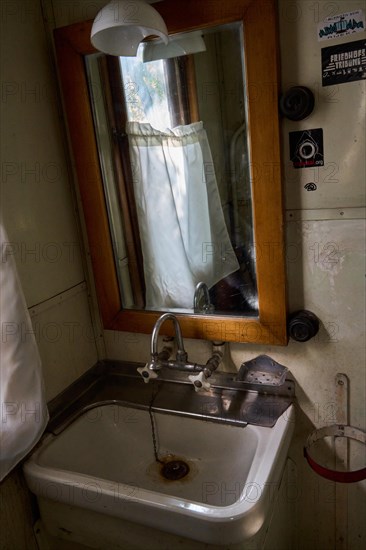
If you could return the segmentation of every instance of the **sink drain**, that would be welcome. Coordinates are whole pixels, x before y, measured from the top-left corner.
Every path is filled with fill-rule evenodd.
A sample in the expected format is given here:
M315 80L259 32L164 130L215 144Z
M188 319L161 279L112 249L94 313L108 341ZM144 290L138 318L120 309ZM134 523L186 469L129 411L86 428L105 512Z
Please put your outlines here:
M172 480L178 480L184 478L188 474L190 470L188 464L181 460L171 460L166 462L161 469L161 474L165 479Z

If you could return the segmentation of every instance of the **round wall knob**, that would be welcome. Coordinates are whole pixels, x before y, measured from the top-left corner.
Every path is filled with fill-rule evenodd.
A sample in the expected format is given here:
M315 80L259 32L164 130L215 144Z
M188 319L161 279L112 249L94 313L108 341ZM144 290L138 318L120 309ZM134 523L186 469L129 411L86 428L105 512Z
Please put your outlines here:
M280 110L283 115L289 119L294 121L298 121L303 119L310 115L313 110L315 101L312 91L306 87L300 86L296 86L291 88L280 97Z
M290 337L299 342L305 342L309 340L317 334L319 330L319 320L315 314L307 310L300 310L290 315L288 327Z

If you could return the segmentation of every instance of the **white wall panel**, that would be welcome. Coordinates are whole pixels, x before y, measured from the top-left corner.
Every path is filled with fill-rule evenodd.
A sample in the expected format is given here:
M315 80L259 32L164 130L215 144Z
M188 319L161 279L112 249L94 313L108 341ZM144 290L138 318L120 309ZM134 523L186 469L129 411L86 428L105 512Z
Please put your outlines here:
M86 290L85 289L68 299L60 301L58 305L47 308L45 303L39 312L31 313L33 329L39 348L42 360L42 366L46 389L47 402L54 397L97 362L95 335L91 321Z
M8 254L14 254L28 307L42 302L42 307L32 319L42 361L47 399L52 398L97 361L96 347L93 338L86 290L67 301L49 299L77 285L84 280L76 221L59 117L56 80L47 46L40 0L13 0L1 3L1 154L0 204L10 243L2 243L2 258ZM27 490L17 469L2 484L2 524L1 539L7 548L30 549L36 547L32 529L32 517Z
M360 40L366 36L365 31L337 40L318 41L317 32L318 24L328 16L365 8L365 3L361 1L340 0L336 2L312 2L304 0L296 2L280 0L279 5L281 46L282 92L296 85L306 86L312 90L315 96L315 106L312 114L301 122L294 122L283 118L283 156L286 190L285 198L287 209L308 209L352 206L357 207L365 205L365 181L366 175L365 160L365 149L366 87L365 80L326 87L322 87L321 70L321 48L343 43ZM323 128L324 140L324 166L317 168L294 169L289 159L289 132ZM304 189L304 184L314 182L318 189L312 193Z
M94 18L100 9L101 9L108 4L108 0L41 0L45 7L45 11L50 18L54 18L57 27L65 26L74 23ZM146 2L151 4L161 1L159 0L146 0Z
M22 2L9 2L2 12L2 70L1 133L1 204L10 243L2 252L6 254L14 254L28 305L32 306L80 282L84 277L82 268L75 216L57 106L56 81L47 49L40 5L37 0Z

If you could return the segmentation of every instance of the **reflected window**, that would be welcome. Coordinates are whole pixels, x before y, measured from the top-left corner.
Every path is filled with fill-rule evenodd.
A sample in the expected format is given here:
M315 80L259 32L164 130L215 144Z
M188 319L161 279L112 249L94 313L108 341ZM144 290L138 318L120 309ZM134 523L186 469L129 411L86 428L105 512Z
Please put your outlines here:
M119 57L124 87L128 121L134 121L144 123L149 123L155 128L162 130L172 126L168 100L168 88L165 75L164 60L159 60L148 63L143 63L141 59L132 57Z
M133 181L134 167L131 161L126 126L130 122L147 123L161 131L202 121L207 134L213 161L204 168L206 178L212 172L216 177L225 223L239 268L210 288L210 297L216 312L231 314L235 312L256 316L258 311L252 214L252 197L245 97L245 73L243 65L242 27L240 23L204 30L203 34L207 51L144 63L140 53L138 58L119 58L95 54L86 57L86 63L102 172L122 301L124 308L146 309L146 286L144 265ZM211 249L211 254L224 255L219 245ZM186 305L180 311L187 312Z

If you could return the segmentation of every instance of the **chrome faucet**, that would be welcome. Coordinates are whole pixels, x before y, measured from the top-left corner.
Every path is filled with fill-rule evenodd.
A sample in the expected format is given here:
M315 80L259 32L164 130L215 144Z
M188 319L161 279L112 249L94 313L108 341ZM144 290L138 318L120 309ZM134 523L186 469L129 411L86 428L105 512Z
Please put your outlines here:
M214 311L214 307L210 299L209 291L208 287L206 283L201 281L202 282L197 283L196 288L195 286L194 301L193 308L195 313L211 313ZM204 302L203 306L200 306L200 301L201 293L203 293L204 298Z
M159 365L158 342L158 338L160 329L162 325L166 320L170 319L173 323L175 331L177 343L177 347L176 360L177 363L183 363L187 362L188 357L184 347L183 339L180 326L178 320L175 315L170 313L166 313L161 316L156 322L153 329L151 340L151 357L153 361Z
M168 313L164 313L156 322L153 329L150 348L151 356L150 361L143 367L137 369L143 378L145 383L149 382L150 378L156 378L160 370L164 367L175 370L199 374L191 374L188 378L193 384L196 391L203 389L207 390L211 387L207 380L218 367L223 357L221 350L215 349L214 353L205 365L189 362L187 353L184 348L183 339L180 326L177 318L174 314ZM177 344L176 360L171 359L172 348L166 345L159 354L158 349L158 339L160 328L166 320L171 320L174 326Z

